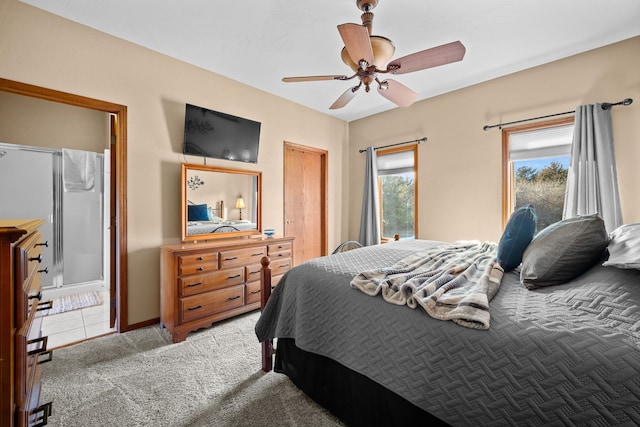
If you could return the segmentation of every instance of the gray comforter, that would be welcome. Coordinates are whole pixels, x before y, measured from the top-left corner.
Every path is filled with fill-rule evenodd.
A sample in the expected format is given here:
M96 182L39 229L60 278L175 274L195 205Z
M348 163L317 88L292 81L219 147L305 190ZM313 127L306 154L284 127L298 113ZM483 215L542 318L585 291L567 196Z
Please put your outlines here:
M452 425L640 425L640 271L597 266L570 283L533 291L523 288L514 272L505 274L499 292L490 303L491 321L490 330L470 329L432 318L423 312L387 303L380 298L372 298L349 286L350 281L360 272L391 265L410 254L439 243L427 241L400 241L378 246L367 247L306 262L289 271L277 286L255 328L259 341L280 337L293 338L300 349L329 357L377 382Z

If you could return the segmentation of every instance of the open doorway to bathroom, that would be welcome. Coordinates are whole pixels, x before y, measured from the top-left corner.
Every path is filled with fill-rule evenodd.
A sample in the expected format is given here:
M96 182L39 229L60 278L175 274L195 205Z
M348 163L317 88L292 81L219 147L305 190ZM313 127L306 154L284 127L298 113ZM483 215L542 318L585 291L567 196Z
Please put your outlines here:
M116 104L3 79L0 80L0 141L14 146L21 146L19 151L38 154L39 160L30 159L28 165L12 171L10 180L2 179L2 183L9 182L17 186L35 180L37 175L45 174L53 183L40 185L38 198L44 200L49 213L36 214L52 226L48 257L50 274L43 278L43 294L49 298L65 298L78 293L85 296L97 291L101 304L60 314L67 326L84 327L83 336L76 332L67 336L76 336L69 342L52 342L54 333L49 329L50 347L56 347L113 331L123 332L128 330L127 314L126 245L126 107ZM84 166L93 165L94 172L92 184L80 182L80 186L93 186L93 191L64 192L62 148L71 150L85 159ZM12 204L30 206L35 202L23 192L21 201ZM107 321L98 327L86 327L91 323L97 324L96 318ZM2 147L6 158L10 153L17 161L17 154ZM11 217L32 215L28 213L11 212ZM94 217L101 218L96 222L81 222ZM69 109L76 111L70 115L60 112ZM56 224L61 227L55 240ZM64 205L68 207L65 225ZM61 242L63 250L54 248ZM1 212L3 218L10 213Z
M40 230L46 243L42 250L41 271L42 301L53 301L51 310L43 311L43 333L48 336L48 346L54 348L113 332L110 322L109 303L110 299L109 198L109 149L101 153L83 150L57 149L0 143L0 198L3 202L0 206L0 218L41 218L45 220ZM108 141L106 132L101 138Z

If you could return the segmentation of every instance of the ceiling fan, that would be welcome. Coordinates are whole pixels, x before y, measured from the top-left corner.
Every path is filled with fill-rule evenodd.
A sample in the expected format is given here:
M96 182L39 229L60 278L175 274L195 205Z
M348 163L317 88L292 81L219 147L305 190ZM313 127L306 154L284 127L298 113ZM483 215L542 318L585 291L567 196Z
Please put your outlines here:
M338 109L343 107L354 98L358 90L364 86L365 93L370 91L370 86L374 81L378 86L378 92L383 96L400 107L407 107L414 103L417 98L417 94L409 88L395 80L390 79L380 80L377 74L405 74L462 60L466 50L460 40L411 54L392 61L387 64L395 52L395 47L392 41L385 37L372 35L373 11L379 0L356 0L357 7L364 12L361 16L362 25L351 23L342 24L337 27L345 46L341 53L341 59L356 73L350 76L342 75L291 77L282 78L283 82L298 82L328 80L350 80L358 76L359 81L358 85L349 88L331 105L330 109Z

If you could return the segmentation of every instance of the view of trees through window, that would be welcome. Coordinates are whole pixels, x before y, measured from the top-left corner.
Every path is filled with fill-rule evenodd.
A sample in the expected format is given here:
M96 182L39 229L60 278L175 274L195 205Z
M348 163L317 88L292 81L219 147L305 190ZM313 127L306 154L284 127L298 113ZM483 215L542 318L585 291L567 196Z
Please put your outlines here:
M514 162L514 209L529 204L533 205L537 216L537 231L540 231L549 225L562 219L568 170L569 156L562 157L532 160L527 160Z
M414 212L415 214L414 179L414 173L405 173L396 175L385 175L380 177L381 189L382 225L381 230L382 236L391 238L398 233L401 239L414 238L415 223Z

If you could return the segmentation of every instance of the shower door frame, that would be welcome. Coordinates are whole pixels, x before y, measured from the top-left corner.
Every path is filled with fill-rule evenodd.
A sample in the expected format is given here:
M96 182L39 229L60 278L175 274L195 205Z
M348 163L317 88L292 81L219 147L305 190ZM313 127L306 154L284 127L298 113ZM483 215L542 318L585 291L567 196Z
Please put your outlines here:
M111 327L115 327L118 332L125 332L131 329L128 323L127 278L128 264L127 241L127 107L122 105L19 82L11 80L0 78L0 91L26 96L109 113L111 117L111 139L110 144L111 154L110 223L110 297Z

